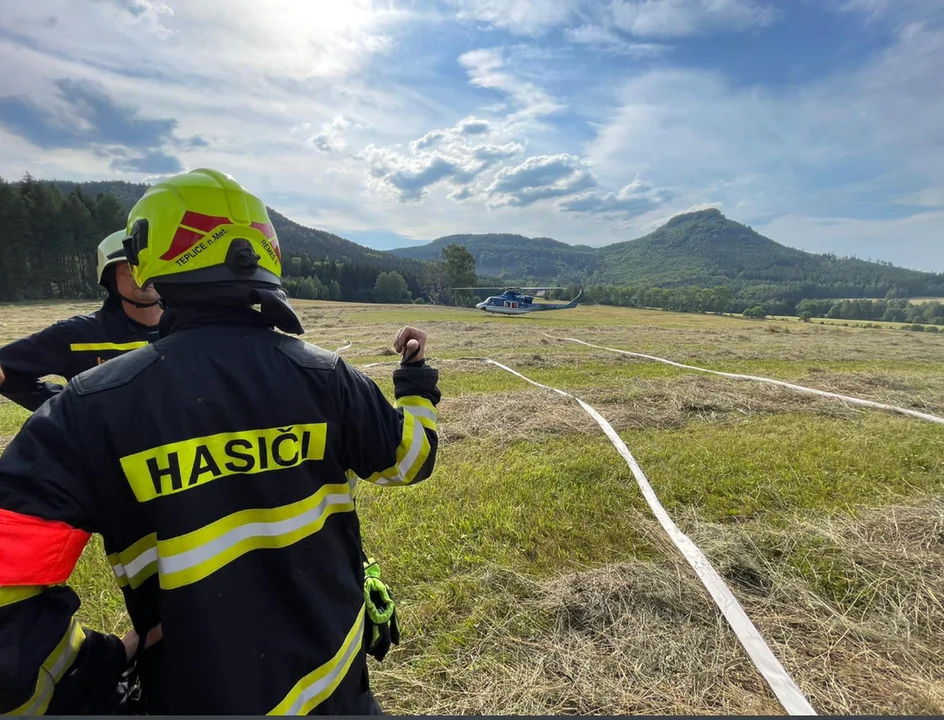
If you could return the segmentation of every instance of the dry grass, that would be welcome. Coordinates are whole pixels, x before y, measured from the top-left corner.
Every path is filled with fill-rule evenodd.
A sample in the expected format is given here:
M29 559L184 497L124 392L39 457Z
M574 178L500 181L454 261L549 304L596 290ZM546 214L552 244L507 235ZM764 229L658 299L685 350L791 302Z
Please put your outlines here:
M944 415L944 336L593 307L523 319L494 318L458 309L299 302L307 340L332 350L352 341L342 355L391 391L392 335L407 322L429 332L431 360L441 371L441 458L436 476L417 488L388 492L366 488L358 503L368 547L384 564L402 601L403 645L372 671L385 711L410 714L777 714L780 707L693 574L644 507L626 468L591 420L570 401L531 387L501 370L467 358L490 356L544 383L573 392L597 408L625 438L675 519L722 572L764 637L820 713L944 713L944 504L941 499L941 437L937 427L767 385L708 376L546 338L544 332L716 369L768 377ZM128 619L99 545L93 542L71 580L83 599L82 620L105 630L125 628ZM58 318L95 309L96 303L0 306L0 344L40 329ZM14 434L27 413L0 400L0 446Z
M692 573L675 555L652 520L640 514L637 521L666 555L661 561L619 563L543 581L499 569L455 581L409 611L421 621L434 623L445 602L460 602L466 635L434 663L424 662L434 640L423 636L395 654L395 666L376 671L380 695L388 712L411 712L418 708L430 714L781 714L781 708ZM939 714L944 712L944 611L944 502L927 499L920 503L867 511L859 519L848 515L804 519L780 530L758 525L738 529L698 523L694 536L731 584L747 612L816 709L823 714ZM836 592L832 568L841 568L849 586L844 593ZM462 586L477 587L480 603L463 595Z
M804 412L823 417L852 419L862 411L834 400L799 393L780 387L767 385L747 386L743 382L700 376L687 376L677 379L641 379L627 392L604 388L590 388L578 392L579 396L599 410L617 431L680 428L691 422L727 423L759 415ZM560 435L600 433L598 425L569 400L536 388L444 398L440 406L441 434L443 445L467 438L499 438L506 442L521 440L538 440Z

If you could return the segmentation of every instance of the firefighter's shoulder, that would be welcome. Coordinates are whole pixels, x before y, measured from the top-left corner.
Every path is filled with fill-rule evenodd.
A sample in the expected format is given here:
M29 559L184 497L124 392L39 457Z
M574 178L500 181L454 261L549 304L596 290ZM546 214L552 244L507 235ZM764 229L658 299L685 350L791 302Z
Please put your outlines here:
M78 395L88 395L119 387L127 384L133 380L138 374L161 358L161 352L153 345L148 345L123 354L77 375L70 381Z
M71 316L66 318L59 319L34 335L49 338L54 337L61 341L67 338L83 338L87 336L98 336L101 332L102 322L97 313L90 313Z
M298 365L307 369L332 371L336 368L338 360L338 354L324 349L300 339L283 334L279 339L277 345L277 349Z
M104 323L104 319L101 310L96 310L91 312L78 314L65 318L56 321L52 326L63 328L69 328L75 330L80 334L91 329L97 329L103 327Z

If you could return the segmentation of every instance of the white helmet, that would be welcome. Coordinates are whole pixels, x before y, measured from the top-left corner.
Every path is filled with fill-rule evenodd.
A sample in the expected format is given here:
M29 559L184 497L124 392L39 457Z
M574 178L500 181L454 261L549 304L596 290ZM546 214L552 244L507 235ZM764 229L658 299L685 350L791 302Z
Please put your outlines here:
M126 261L126 254L123 245L123 240L128 236L124 229L108 235L99 245L97 249L97 276L98 282L101 286L105 269L110 266Z

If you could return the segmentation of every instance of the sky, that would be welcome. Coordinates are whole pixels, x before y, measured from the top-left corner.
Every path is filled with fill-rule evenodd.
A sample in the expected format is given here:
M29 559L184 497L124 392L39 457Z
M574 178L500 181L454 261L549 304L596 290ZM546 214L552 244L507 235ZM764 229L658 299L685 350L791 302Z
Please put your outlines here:
M164 175L205 166L223 170L289 218L377 248L394 248L457 233L507 232L596 246L641 237L680 212L710 206L785 245L944 272L944 0L317 0L2 0L0 21L0 177L14 181L27 172L45 179L154 181Z

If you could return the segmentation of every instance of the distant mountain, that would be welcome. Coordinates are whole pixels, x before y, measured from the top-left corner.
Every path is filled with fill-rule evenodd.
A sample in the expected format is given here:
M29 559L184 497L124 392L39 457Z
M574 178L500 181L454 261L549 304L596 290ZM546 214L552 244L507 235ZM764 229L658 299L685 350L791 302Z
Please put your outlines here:
M337 262L370 264L386 270L393 269L417 272L422 268L421 263L398 258L387 253L368 248L328 232L303 226L289 219L271 208L267 208L283 250L288 256L306 254L315 259L323 258ZM128 211L149 187L145 184L120 181L73 182L61 181L52 181L65 196L77 186L87 195L94 197L101 193L114 195Z
M552 282L563 284L578 280L587 284L606 284L650 288L688 286L711 287L725 284L737 292L760 297L807 298L824 297L882 297L891 289L911 296L944 294L944 274L925 273L852 258L841 258L828 254L815 254L784 246L727 217L714 208L675 216L661 227L642 238L597 248L567 245L551 239L498 234L446 236L425 245L390 251L402 257L433 260L449 242L464 243L476 259L478 272L503 278L507 281Z
M94 198L101 194L109 194L114 196L125 209L129 210L145 192L148 186L142 183L131 183L124 181L99 181L75 182L54 180L49 182L55 186L64 197L78 187L87 195Z
M442 249L452 243L464 245L476 259L476 270L481 275L512 278L519 280L533 279L540 281L562 277L576 280L593 274L597 270L598 251L588 246L580 245L571 245L548 238L531 238L514 234L462 234L442 237L427 244L391 250L390 253L405 258L429 261L441 259Z
M599 250L602 261L595 280L607 283L669 287L690 285L708 287L724 284L737 291L760 285L768 292L784 296L829 297L884 296L887 291L896 288L912 295L944 291L944 275L910 270L883 263L868 262L854 258L839 258L831 254L815 254L784 246L725 216L715 208L676 216L652 233L636 240L605 246Z
M743 298L772 299L883 297L890 291L899 296L944 296L944 275L917 271L828 254L815 254L782 245L712 209L678 215L645 237L597 248L584 245L571 245L544 237L531 238L513 234L462 234L443 237L426 244L383 252L365 247L325 231L305 227L270 209L270 214L286 254L368 267L376 276L376 270L396 270L407 276L414 293L425 261L440 259L442 248L454 242L465 245L476 259L476 270L483 280L512 283L601 284L652 288L728 286ZM143 194L147 186L119 181L78 183L54 181L64 195L79 186L85 194L112 193L127 209Z

